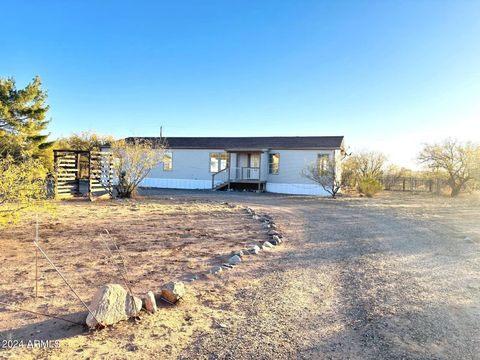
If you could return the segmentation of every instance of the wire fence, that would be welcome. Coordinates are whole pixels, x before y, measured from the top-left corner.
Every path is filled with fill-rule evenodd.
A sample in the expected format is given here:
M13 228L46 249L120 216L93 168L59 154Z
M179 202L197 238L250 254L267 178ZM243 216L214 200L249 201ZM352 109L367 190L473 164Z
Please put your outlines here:
M447 193L451 191L447 181L445 179L437 178L406 177L390 176L383 176L382 182L385 190L398 191L421 192L427 192L437 194ZM473 183L466 186L465 191L474 191L478 190L478 184Z
M445 181L441 179L429 179L413 177L405 177L385 176L382 180L385 190L398 191L408 191L423 192L440 193L447 185Z

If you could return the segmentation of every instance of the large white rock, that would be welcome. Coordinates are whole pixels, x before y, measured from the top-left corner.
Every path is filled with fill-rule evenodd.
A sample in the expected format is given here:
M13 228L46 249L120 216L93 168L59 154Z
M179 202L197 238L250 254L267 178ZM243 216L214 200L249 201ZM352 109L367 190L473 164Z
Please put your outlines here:
M267 241L266 240L263 244L263 249L270 249L274 248L274 245L271 243Z
M97 328L98 322L103 326L111 325L134 316L141 310L142 302L140 298L132 297L121 285L115 284L108 284L98 289L91 302L89 307L92 312L94 317L89 313L86 319L86 324L91 328Z
M161 296L165 299L171 303L175 303L185 296L186 291L183 282L171 282L164 285L161 290Z

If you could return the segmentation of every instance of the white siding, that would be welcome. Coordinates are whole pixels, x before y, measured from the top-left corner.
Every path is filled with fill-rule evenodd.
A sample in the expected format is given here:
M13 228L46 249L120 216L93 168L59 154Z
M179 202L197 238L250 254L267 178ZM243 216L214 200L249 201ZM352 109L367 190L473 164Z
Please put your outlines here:
M316 162L318 154L328 154L331 158L335 155L333 150L281 150L271 149L269 153L276 153L280 155L279 170L277 175L271 174L267 175L266 191L268 192L289 194L306 195L329 196L329 194L318 184L302 176L302 171L305 167L313 162Z
M266 182L266 191L268 192L285 194L304 195L330 196L322 187L316 184L300 184L280 183L276 183Z
M211 180L212 173L210 171L210 153L219 152L223 152L223 149L214 149L208 150L197 149L193 150L187 149L174 149L170 150L173 156L173 166L172 171L163 171L163 163L151 170L148 176L150 178L173 179L207 180Z
M150 187L166 188L189 189L211 189L211 184L212 174L210 171L210 153L219 152L223 152L223 149L174 149L168 151L172 152L173 163L173 167L171 171L163 171L163 163L151 170L148 176L141 182L141 186Z
M269 153L276 153L280 155L279 170L278 175L268 174L267 179L268 182L276 183L297 184L315 184L315 183L305 178L301 174L303 169L309 164L316 161L318 154L329 154L332 158L334 155L334 150L279 150L271 149Z
M166 188L191 189L211 189L210 157L211 152L223 152L223 149L173 149L173 167L172 171L163 171L163 163L152 170L147 177L140 186ZM339 151L329 150L281 150L271 149L269 153L278 153L280 156L279 171L278 175L268 174L268 152L261 156L262 179L267 181L266 190L269 192L291 194L314 195L326 196L330 195L322 187L301 175L303 168L312 162L316 161L318 154L329 154L332 158ZM246 166L244 154L238 156L238 163L242 166ZM237 156L232 154L232 166L237 165ZM220 178L217 183L221 182Z

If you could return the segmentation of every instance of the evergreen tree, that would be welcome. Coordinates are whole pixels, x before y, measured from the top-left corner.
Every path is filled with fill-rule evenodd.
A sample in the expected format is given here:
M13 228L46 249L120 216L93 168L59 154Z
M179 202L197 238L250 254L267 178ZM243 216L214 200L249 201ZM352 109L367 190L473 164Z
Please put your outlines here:
M0 78L0 157L6 157L8 154L18 161L33 158L38 158L47 163L47 151L53 143L48 141L49 134L43 133L49 122L46 117L49 107L46 103L47 96L47 92L41 88L41 79L37 76L23 89L17 89L14 78Z

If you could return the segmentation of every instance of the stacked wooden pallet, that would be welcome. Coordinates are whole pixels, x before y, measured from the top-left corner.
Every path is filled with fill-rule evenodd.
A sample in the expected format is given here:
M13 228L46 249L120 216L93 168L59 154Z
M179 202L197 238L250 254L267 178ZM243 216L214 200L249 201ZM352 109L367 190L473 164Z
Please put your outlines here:
M67 152L55 152L55 196L58 198L68 198L79 195L78 170L78 154Z
M112 180L113 176L112 159L112 154L108 152L102 151L90 151L89 174L89 193L90 197L97 197L109 195L110 196L112 192Z

